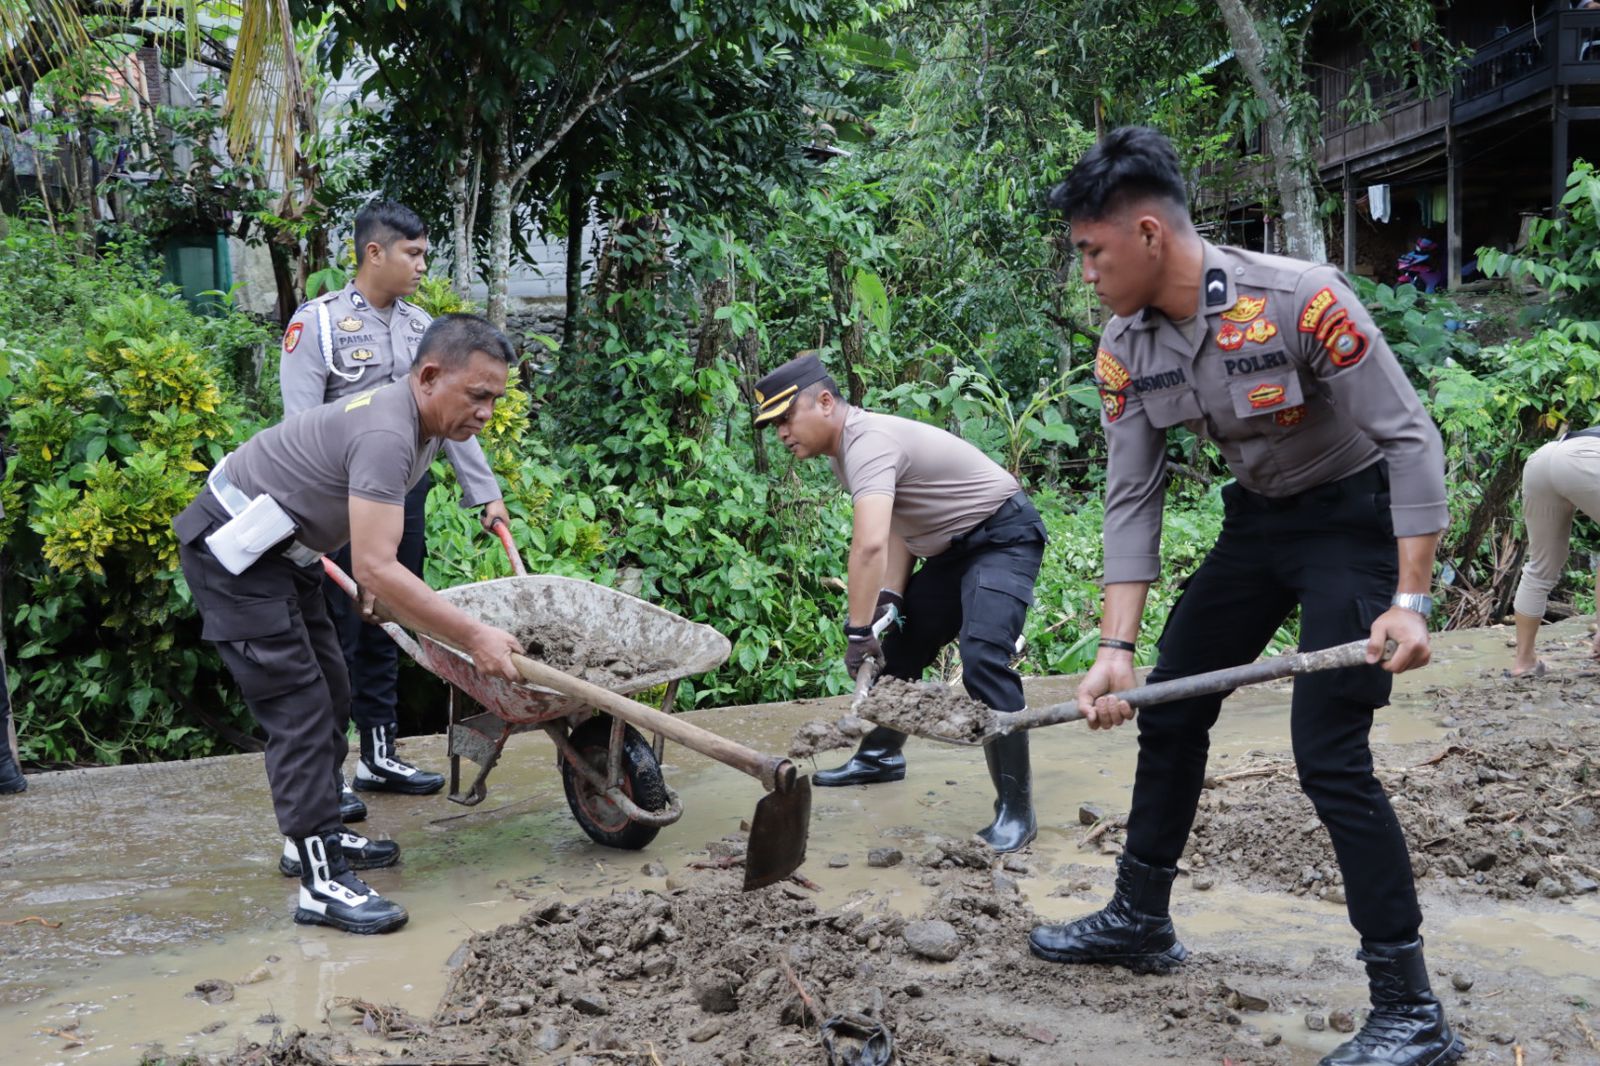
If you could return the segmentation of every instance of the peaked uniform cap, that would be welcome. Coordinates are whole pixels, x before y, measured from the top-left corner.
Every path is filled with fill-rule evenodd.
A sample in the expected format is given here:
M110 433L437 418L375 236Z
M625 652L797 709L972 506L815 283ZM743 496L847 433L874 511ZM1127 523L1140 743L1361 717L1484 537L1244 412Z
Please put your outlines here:
M755 384L755 396L758 407L754 422L758 426L774 421L788 411L798 393L807 387L830 376L815 352L804 352L765 375Z

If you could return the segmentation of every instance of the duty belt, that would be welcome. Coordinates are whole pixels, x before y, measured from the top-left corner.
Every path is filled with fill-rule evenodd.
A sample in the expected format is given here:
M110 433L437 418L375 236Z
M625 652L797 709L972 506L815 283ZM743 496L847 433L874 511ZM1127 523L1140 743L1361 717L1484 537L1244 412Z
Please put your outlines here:
M208 474L207 480L210 490L231 517L236 517L252 502L246 493L230 481L225 473L226 455ZM283 556L296 565L304 567L314 565L322 555L294 538L286 541L280 552Z

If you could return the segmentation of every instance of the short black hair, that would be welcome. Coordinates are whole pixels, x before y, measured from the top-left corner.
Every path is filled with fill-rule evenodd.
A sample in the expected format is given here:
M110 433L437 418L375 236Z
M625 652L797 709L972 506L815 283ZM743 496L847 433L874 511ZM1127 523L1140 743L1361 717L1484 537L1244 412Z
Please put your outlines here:
M426 226L422 219L409 207L392 200L378 200L368 204L359 211L355 219L354 238L357 266L363 262L367 243L376 243L386 249L399 239L415 240L426 236Z
M434 320L421 338L411 373L419 373L424 361L431 361L446 369L457 369L466 365L474 352L480 351L509 365L515 363L515 350L505 334L485 318L474 314L453 313L442 315Z
M1052 189L1047 198L1047 206L1062 213L1067 220L1100 221L1134 198L1160 199L1188 213L1188 196L1182 168L1177 153L1166 136L1148 127L1130 126L1116 128L1085 154L1062 181Z

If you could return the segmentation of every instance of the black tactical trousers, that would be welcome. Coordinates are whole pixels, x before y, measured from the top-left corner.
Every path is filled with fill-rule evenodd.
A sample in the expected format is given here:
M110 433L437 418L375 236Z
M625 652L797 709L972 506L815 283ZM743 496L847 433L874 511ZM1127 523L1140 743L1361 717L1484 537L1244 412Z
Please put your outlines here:
M905 626L884 635L885 675L917 681L946 644L959 638L963 683L970 697L998 711L1016 711L1026 706L1020 677L1009 664L1030 603L1045 544L1045 528L1028 497L1019 491L982 524L956 540L940 555L925 560L911 576L904 594Z
M340 641L352 688L350 716L361 729L395 723L398 689L399 648L380 626L364 623L349 596L324 575L328 608ZM406 496L404 530L396 553L400 563L421 579L426 546L425 503L433 481L429 473ZM348 544L329 557L347 573L353 576L351 548Z
M266 769L280 832L295 839L337 830L340 823L336 773L348 752L347 731L350 690L344 660L322 591L322 566L300 567L271 550L240 575L231 574L211 554L203 538L228 520L226 512L207 489L174 520L183 572L203 620L202 637L214 643L267 738Z
M1391 524L1386 465L1381 462L1357 474L1286 499L1267 499L1231 483L1223 490L1225 521L1218 541L1189 581L1169 616L1149 683L1252 662L1298 603L1301 609L1300 650L1317 650L1369 636L1372 621L1387 609L1397 581L1397 551ZM1300 784L1329 832L1344 878L1350 921L1364 938L1382 942L1416 937L1421 920L1406 843L1385 793L1374 775L1368 737L1375 709L1388 703L1392 677L1380 667L1367 665L1295 679L1291 707L1291 737ZM1139 753L1126 850L1145 862L1171 867L1180 858L1191 830L1207 763L1209 736L1225 693L1143 708L1138 715Z

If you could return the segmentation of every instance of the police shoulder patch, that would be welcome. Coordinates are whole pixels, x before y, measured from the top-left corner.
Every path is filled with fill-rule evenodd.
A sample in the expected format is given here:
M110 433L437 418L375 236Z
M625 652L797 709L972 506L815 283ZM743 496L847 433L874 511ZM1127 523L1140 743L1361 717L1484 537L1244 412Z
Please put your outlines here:
M1311 297L1302 312L1298 326L1300 332L1311 333L1316 332L1324 316L1337 302L1337 297L1330 288L1325 287Z
M1221 315L1223 319L1241 324L1250 322L1264 312L1267 302L1267 297L1255 297L1240 295L1233 306Z
M1126 408L1126 393L1101 388L1099 392L1105 417L1108 423L1114 423L1122 416Z
M1106 349L1102 348L1097 351L1095 363L1095 375L1102 385L1114 391L1125 389L1131 380L1131 376L1120 360Z
M304 324L300 322L293 322L285 333L282 342L282 347L285 354L293 353L298 344L303 330Z
M1331 331L1323 341L1323 346L1334 366L1343 369L1355 366L1364 358L1368 348L1368 341L1364 333L1352 322L1346 320L1340 327Z

